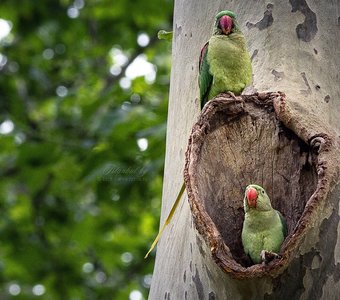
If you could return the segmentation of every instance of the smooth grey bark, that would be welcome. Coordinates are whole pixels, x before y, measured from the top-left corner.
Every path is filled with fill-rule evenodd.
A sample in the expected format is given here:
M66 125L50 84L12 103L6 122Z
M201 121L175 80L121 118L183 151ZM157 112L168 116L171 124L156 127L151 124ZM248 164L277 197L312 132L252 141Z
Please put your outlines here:
M197 82L199 53L201 48L210 37L215 15L218 11L226 9L234 11L238 16L238 21L246 38L253 65L253 87L246 92L260 91L283 91L287 96L289 107L302 123L306 124L318 133L331 130L339 139L340 125L340 1L279 0L271 1L229 1L179 0L175 2L174 17L174 34L172 50L172 65L169 108L167 130L167 140L161 224L170 210L183 181L184 156L190 131L199 113L198 88ZM339 299L340 291L340 188L337 181L327 200L326 206L319 213L319 217L308 231L298 253L284 273L274 280L267 278L242 281L233 279L222 271L211 259L210 251L193 226L190 210L186 196L182 201L171 223L165 231L158 245L155 266L149 299Z

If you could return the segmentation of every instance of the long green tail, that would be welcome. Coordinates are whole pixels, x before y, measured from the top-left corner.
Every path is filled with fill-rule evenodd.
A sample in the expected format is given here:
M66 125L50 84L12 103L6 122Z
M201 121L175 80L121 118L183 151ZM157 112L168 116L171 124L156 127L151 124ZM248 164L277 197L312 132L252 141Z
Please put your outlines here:
M149 250L145 256L144 258L146 259L152 250L153 250L161 236L165 228L170 222L175 212L181 198L184 192L185 188L185 183L183 182L182 186L173 205L169 214L165 221L165 222L159 231Z

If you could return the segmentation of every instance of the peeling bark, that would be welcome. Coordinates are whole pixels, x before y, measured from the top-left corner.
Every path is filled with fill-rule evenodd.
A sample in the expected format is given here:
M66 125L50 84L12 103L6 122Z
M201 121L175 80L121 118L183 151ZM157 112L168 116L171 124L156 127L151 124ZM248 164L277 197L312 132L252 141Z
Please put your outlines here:
M336 299L340 293L340 180L339 175L340 89L338 83L340 79L340 58L339 1L329 3L314 0L266 1L232 1L180 0L175 2L173 52L167 134L167 142L162 209L162 222L169 211L183 180L184 155L193 125L198 122L199 108L197 79L199 50L210 37L215 14L222 9L234 10L238 16L238 22L246 37L252 58L253 70L253 86L246 90L248 94L258 93L259 98L269 91L283 91L287 101L273 101L274 110L263 111L273 125L261 131L261 139L274 139L274 145L281 145L275 139L276 119L284 125L284 134L292 132L293 140L286 135L283 149L291 149L291 160L299 158L297 166L288 160L277 165L273 178L280 178L274 185L283 196L285 188L293 197L293 205L282 206L281 201L274 196L274 205L283 211L290 221L289 236L282 247L283 261L276 262L285 266L273 275L269 272L264 276L252 278L235 279L216 259L217 255L224 264L226 257L240 265L243 271L262 267L246 265L236 239L229 236L225 227L231 225L217 215L214 198L200 202L210 207L206 212L209 217L215 215L214 223L221 237L217 249L224 249L224 252L213 252L205 235L215 231L198 232L186 196L182 201L171 223L163 234L158 247L155 268L149 298L156 299ZM240 196L243 177L248 174L236 174L232 179L232 184L239 189L232 198L237 201ZM237 118L233 126L244 124L251 128L251 115ZM242 153L233 151L232 170L237 170ZM211 140L214 135L238 131L229 127L209 133ZM234 209L236 219L233 231L237 233L242 211ZM207 191L217 186L212 175L206 177ZM209 153L207 148L205 155L200 157L207 162L214 162L215 153ZM314 171L304 169L302 162L308 162ZM260 147L254 158L260 160L263 151ZM221 199L227 199L228 193L221 189ZM294 189L287 188L289 180L294 182ZM252 112L250 101L243 106ZM299 176L287 177L287 170ZM264 175L263 180L273 189L269 180ZM233 206L225 205L231 216ZM197 188L204 189L203 178ZM229 150L236 144L230 140ZM280 161L279 157L273 157L272 161Z
M251 28L258 28L259 30L263 30L271 26L272 25L274 20L272 14L273 4L269 4L267 5L267 9L264 13L264 15L263 17L259 22L255 23L247 22L246 26L250 29Z
M310 42L315 36L318 30L317 25L317 21L316 14L311 10L306 1L307 0L291 0L289 1L292 6L292 12L300 11L305 17L305 18L304 22L297 25L296 29L297 37L305 42Z

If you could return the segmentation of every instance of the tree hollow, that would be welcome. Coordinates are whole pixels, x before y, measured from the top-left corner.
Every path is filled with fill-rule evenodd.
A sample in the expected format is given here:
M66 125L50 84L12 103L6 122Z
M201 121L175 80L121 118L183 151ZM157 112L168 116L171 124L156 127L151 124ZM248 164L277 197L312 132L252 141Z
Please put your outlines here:
M227 94L221 94L206 105L198 121L193 127L186 155L186 164L184 174L190 205L195 225L207 244L217 264L226 272L238 278L261 277L267 274L274 277L281 273L288 263L290 254L302 238L308 223L308 216L316 207L321 198L324 198L321 179L319 154L321 145L311 146L311 141L304 141L282 123L275 112L274 102L284 103L286 96L282 93L259 93L237 97ZM264 187L271 199L272 206L284 215L288 228L288 235L281 249L282 259L276 259L267 265L253 265L244 253L241 241L241 231L244 218L243 201L245 187L250 184L258 184Z

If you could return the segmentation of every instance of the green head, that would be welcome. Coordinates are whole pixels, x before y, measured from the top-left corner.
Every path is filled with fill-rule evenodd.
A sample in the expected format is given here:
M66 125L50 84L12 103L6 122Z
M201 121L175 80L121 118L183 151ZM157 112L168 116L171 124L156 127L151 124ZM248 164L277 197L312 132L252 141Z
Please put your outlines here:
M239 29L238 25L236 21L236 17L235 13L232 12L227 10L225 10L218 13L215 18L214 34L217 35L228 35L235 32L239 31Z
M255 184L251 184L246 187L244 201L244 206L245 212L246 212L253 209L259 211L267 211L272 210L271 202L270 201L269 197L264 189L260 186Z

